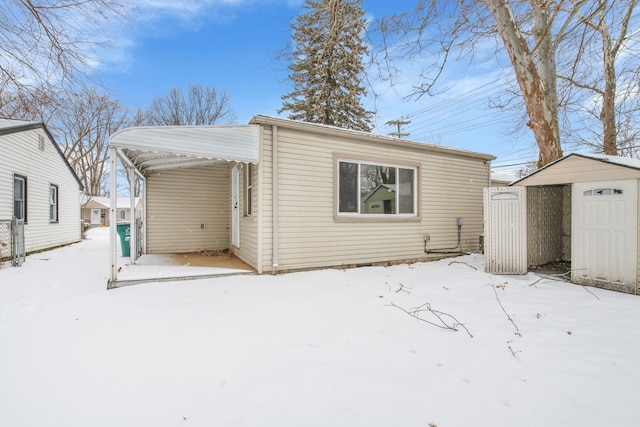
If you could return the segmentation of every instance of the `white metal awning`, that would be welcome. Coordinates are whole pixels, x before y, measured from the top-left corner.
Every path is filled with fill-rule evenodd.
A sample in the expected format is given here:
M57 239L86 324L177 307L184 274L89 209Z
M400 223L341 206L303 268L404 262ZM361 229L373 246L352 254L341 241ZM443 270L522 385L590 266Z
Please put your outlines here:
M140 127L127 128L114 133L109 140L109 147L117 149L120 157L126 157L139 172L146 175L150 171L165 169L205 165L230 161L252 163L257 164L259 159L259 125L234 125L230 126L186 126Z

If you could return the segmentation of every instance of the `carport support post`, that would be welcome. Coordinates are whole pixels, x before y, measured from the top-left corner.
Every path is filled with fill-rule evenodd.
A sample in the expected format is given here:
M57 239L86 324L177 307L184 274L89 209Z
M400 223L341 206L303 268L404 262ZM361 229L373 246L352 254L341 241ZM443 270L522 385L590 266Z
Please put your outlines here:
M136 260L137 248L136 249L137 239L137 231L135 213L135 182L136 180L135 169L130 166L127 168L129 180L130 194L130 235L129 239L130 249L130 260L131 264L134 264Z
M117 200L117 152L116 148L110 148L110 210L109 215L110 237L110 259L111 265L110 280L108 288L112 286L117 279L117 246L116 248L117 240L116 218Z

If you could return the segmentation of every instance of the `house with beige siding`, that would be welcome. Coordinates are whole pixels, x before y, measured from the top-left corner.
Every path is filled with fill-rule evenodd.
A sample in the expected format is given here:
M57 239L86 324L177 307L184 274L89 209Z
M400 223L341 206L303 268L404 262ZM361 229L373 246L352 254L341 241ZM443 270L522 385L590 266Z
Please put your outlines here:
M10 220L14 217L24 222L24 244L27 253L81 241L80 199L83 187L55 140L43 123L8 119L0 119L0 220Z
M483 188L490 185L490 155L328 126L257 115L247 125L229 126L140 127L121 130L109 138L113 166L117 157L126 168L131 182L136 178L144 181L146 207L143 224L143 254L183 253L227 249L259 274L308 269L396 263L431 259L448 254L478 250L479 238L483 231ZM116 283L119 258L112 248L111 262L112 282ZM110 186L118 188L114 179Z
M640 160L595 154L572 153L505 187L489 189L490 193L485 210L490 217L492 212L499 214L494 222L496 233L492 233L491 218L487 218L487 251L485 255L485 264L489 272L512 273L525 273L529 267L564 261L570 263L570 279L575 283L636 294L640 293L639 224ZM519 265L518 272L511 269Z

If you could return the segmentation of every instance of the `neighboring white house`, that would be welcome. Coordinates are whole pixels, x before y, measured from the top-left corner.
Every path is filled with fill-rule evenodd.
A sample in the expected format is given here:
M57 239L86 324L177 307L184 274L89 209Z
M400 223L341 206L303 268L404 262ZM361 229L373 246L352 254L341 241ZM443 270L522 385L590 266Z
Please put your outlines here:
M333 127L265 116L255 116L248 125L228 126L185 126L128 128L111 135L109 142L114 168L116 155L128 170L145 181L144 253L174 253L229 249L259 274L303 269L392 263L430 259L449 253L478 250L483 227L483 188L489 186L491 155ZM112 244L112 280L117 280L117 255ZM116 182L112 180L111 189L115 194ZM112 228L112 241L118 236Z
M640 264L638 247L640 243L639 220L640 160L611 156L575 153L564 157L525 177L512 183L510 187L498 187L490 189L486 199L487 207L486 265L489 272L522 273L529 267L562 260L571 262L571 280L576 283L636 294L640 293L639 288Z
M80 241L82 234L80 215L80 199L83 187L58 145L42 122L33 122L9 119L0 119L0 220L9 220L15 217L24 221L25 248L27 253L46 249Z
M110 226L110 221L109 209L110 205L110 198L101 196L84 196L82 203L82 220L93 227L98 226ZM130 197L118 197L117 204L116 221L130 221ZM135 205L136 217L142 217L142 205L140 197L135 197Z

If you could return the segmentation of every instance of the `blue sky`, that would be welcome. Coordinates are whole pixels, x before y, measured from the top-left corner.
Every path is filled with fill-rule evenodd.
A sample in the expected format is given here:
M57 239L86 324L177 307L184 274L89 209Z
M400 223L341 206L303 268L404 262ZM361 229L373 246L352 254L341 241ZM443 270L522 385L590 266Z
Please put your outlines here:
M290 21L302 11L303 0L139 0L139 8L119 25L113 24L108 29L108 35L112 42L99 51L98 77L114 96L132 109L147 106L154 96L163 94L173 87L185 88L191 84L201 84L227 92L239 123L247 123L255 114L276 115L281 105L281 96L289 91L286 63L277 60L278 53L286 47L291 35ZM532 134L528 132L515 136L507 133L515 119L487 108L489 97L504 88L505 76L509 76L509 68L503 69L492 63L470 67L465 63L452 63L443 80L443 87L450 88L436 97L406 98L414 81L411 71L422 65L417 61L402 64L405 77L392 88L385 82L373 82L378 97L367 100L368 107L377 109L375 133L385 134L394 131L386 122L403 118L412 122L401 130L412 134L409 139L493 154L499 158L494 162L496 172L504 172L510 168L500 166L537 159L537 151ZM372 19L409 10L415 5L415 0L363 0L363 6Z

